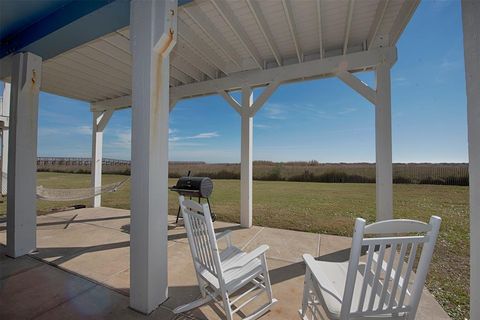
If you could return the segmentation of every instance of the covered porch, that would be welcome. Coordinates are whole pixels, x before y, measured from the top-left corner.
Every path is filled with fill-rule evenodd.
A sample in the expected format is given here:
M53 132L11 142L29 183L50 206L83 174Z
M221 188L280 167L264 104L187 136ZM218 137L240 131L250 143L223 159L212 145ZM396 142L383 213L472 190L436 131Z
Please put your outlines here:
M116 274L120 293L128 289L131 308L146 314L161 306L158 312L168 312L170 300L188 296L175 288L194 287L193 283L181 283L194 276L191 269L176 275L172 265L178 258L186 268L190 258L185 244L175 228L166 232L169 225L167 205L169 114L178 100L219 93L239 115L241 123L241 189L240 214L241 228L236 233L241 239L243 233L246 247L260 238L272 247L270 269L291 270L291 276L275 284L287 287L284 299L279 291L278 298L292 304L282 309L290 320L299 305L292 297L300 297L301 284L302 266L288 254L310 252L316 256L344 250L349 241L332 241L332 247L322 253L322 243L328 243L329 236L305 235L305 243L312 243L311 247L291 248L278 241L291 231L281 231L282 236L275 236L274 229L252 227L252 204L253 120L256 113L281 84L336 76L370 102L375 107L376 151L376 200L378 221L393 218L391 93L390 70L397 60L396 43L417 7L419 1L282 1L155 1L118 1L77 2L59 3L58 7L40 8L45 13L32 24L22 25L20 14L5 42L0 53L0 79L11 83L9 131L7 235L2 241L9 256L19 258L39 249L35 256L54 261L61 267L81 268L77 272L112 287L106 276L95 279L98 275L116 273L103 267L116 268L123 264L125 273ZM100 187L103 132L115 110L132 107L132 211L131 238L120 229L131 219L126 211L105 221L99 227L93 210L91 221L77 222L69 216L36 216L36 176L38 96L40 90L88 102L92 113L92 188ZM479 99L478 30L480 6L474 1L463 2L468 99L471 205L471 318L479 315L479 244L480 202L480 124ZM365 71L375 72L376 86L365 85L356 74ZM1 265L16 265L23 260L31 262L30 256ZM102 199L98 195L91 204L100 209ZM26 273L15 272L20 282L27 281ZM254 98L254 89L262 87L263 91ZM101 259L107 259L107 264L95 265ZM286 282L297 281L290 289ZM14 21L16 10L10 10ZM87 219L88 213L77 218ZM238 91L241 99L234 100ZM183 258L174 255L184 252ZM68 233L79 228L78 233Z
M0 294L1 314L20 318L43 319L77 319L88 316L93 318L114 319L139 319L145 317L129 309L130 268L129 264L130 248L130 211L108 208L88 208L39 216L37 223L37 241L38 252L14 260L2 256L0 266L0 278L4 284ZM279 301L262 319L295 319L301 303L305 268L301 255L306 252L325 261L348 261L351 238L262 227L243 228L239 225L217 221L215 225L216 231L232 230L232 242L248 251L267 243L270 247L267 257L274 292ZM157 319L222 319L221 306L211 303L188 313L175 316L172 311L175 307L196 299L200 295L184 227L174 227L175 216L169 216L168 248L169 298L148 318ZM425 289L416 319L450 319L429 292ZM0 228L0 252L5 252L5 223Z

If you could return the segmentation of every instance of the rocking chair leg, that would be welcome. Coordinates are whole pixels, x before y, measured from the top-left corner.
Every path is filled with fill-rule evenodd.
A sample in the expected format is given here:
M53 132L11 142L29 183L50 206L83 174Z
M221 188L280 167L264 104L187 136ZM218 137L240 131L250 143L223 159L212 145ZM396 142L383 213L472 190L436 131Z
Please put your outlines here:
M226 316L227 320L231 320L233 319L233 315L230 303L230 300L228 295L225 291L225 293L222 293L223 299L224 309Z
M267 294L270 302L273 302L273 297L271 285L266 259L265 254L263 254L261 258L262 268L263 266L264 272L264 278L266 289Z

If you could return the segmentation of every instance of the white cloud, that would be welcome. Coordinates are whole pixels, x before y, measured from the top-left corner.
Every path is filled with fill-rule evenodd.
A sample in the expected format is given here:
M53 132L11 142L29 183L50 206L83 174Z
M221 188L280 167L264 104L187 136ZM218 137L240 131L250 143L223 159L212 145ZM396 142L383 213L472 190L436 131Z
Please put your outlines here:
M76 133L84 135L91 135L92 133L92 128L89 126L80 126L73 129L73 132Z
M204 132L206 133L201 133L191 136L179 136L171 135L169 139L170 142L173 142L185 140L207 139L215 138L221 136L217 133L219 132Z
M272 128L272 126L264 124L254 124L255 129L256 128L263 129L267 129Z
M344 115L352 113L357 111L357 109L356 108L348 107L336 113L339 115Z

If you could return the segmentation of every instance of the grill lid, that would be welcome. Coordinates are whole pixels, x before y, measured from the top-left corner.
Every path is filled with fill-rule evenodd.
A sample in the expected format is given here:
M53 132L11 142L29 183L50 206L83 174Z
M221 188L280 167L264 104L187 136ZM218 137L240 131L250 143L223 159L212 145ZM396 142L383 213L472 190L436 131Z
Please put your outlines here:
M192 192L201 197L207 198L212 194L213 190L213 184L212 180L208 177L194 177L186 176L180 178L177 182L174 189L182 194L182 191L188 191ZM183 192L188 193L190 192Z

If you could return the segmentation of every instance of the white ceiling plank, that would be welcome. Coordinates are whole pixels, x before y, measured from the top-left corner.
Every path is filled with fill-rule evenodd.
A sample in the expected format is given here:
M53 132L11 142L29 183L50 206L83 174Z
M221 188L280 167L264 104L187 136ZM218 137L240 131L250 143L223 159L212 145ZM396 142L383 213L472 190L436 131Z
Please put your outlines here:
M84 56L86 56L94 60L103 64L109 68L114 69L125 74L131 79L131 70L130 65L125 64L119 61L118 61L107 54L103 53L103 52L89 46L81 47L74 51Z
M97 78L92 74L86 73L81 71L75 70L70 66L67 66L58 61L50 61L48 65L49 70L51 69L56 71L68 77L70 75L74 74L75 76L71 78L78 80L79 79L84 81L91 86L106 92L113 93L120 92L124 94L129 93L131 89L125 88L121 88L104 81Z
M398 40L404 29L408 23L408 22L418 6L421 0L411 0L409 1L405 1L399 12L391 29L389 36L389 43L394 45Z
M242 67L242 60L231 46L230 46L228 41L223 35L203 12L198 6L191 6L187 8L183 8L183 10L195 23L223 52L233 63L239 67Z
M62 58L68 60L73 61L85 67L89 66L90 67L95 69L102 73L106 74L110 77L118 80L123 82L127 81L127 82L131 80L131 76L128 71L123 70L121 71L111 67L106 64L92 58L86 55L80 53L76 51L73 51L66 55L62 56Z
M170 76L175 79L183 83L183 84L187 84L191 83L193 79L186 74L172 66L170 66Z
M104 40L118 48L127 53L131 55L130 44L130 40L122 34L118 32L116 32L103 38Z
M257 24L265 39L279 67L282 65L282 58L280 53L276 45L272 34L259 5L253 0L246 0L248 6L257 23Z
M115 78L109 76L108 73L104 73L88 65L83 65L69 59L65 56L63 56L50 62L56 65L62 66L65 73L81 74L93 80L91 81L100 85L104 85L112 89L129 92L131 89L129 82L121 81Z
M203 73L194 68L189 62L184 60L182 57L177 54L171 54L170 57L170 62L172 66L181 71L192 78L197 81L201 81L204 79L203 74Z
M258 68L263 69L263 60L260 55L258 51L250 39L238 20L237 16L235 15L227 4L227 2L223 0L211 0L211 2L232 30L255 62Z
M70 92L75 95L85 96L87 101L91 101L97 99L108 99L109 95L102 92L92 88L87 85L82 81L77 81L74 79L49 68L43 67L42 72L42 86L41 90L43 90L43 86L48 87L49 83L59 88L62 88L65 93L64 96L69 97L74 97L68 94Z
M390 0L382 0L384 1L379 1L379 3L377 7L374 19L374 21L371 26L367 40L367 50L370 50L376 38L384 17Z
M118 49L118 48L106 41L102 40L89 44L88 46L104 53L105 54L129 67L131 66L132 58L131 54Z
M178 19L177 24L179 35L189 46L193 47L196 51L200 53L203 58L223 72L223 73L228 74L227 68L225 62L213 49L208 46L201 40L196 36L192 29L188 26L180 19Z
M347 19L346 23L344 40L343 51L343 55L347 54L349 37L350 36L350 32L352 21L353 14L355 2L355 0L349 0L348 8Z
M59 95L64 97L71 98L83 101L90 102L89 97L85 92L81 93L74 92L69 90L65 88L61 82L56 82L49 79L42 79L42 81L41 88L42 92L53 93L51 94Z
M298 40L297 32L291 5L290 0L282 0L283 7L288 24L291 35L295 48L298 60L300 63L303 62L303 53L301 48L300 47Z
M69 72L62 66L57 64L53 61L49 61L49 63L44 65L42 72L47 73L62 81L66 81L66 85L70 85L75 86L84 90L88 90L96 95L103 95L107 97L117 95L122 95L122 91L118 89L117 88L109 87L94 82L89 77L82 74L77 73L73 72ZM130 92L128 91L123 91L124 92Z
M324 55L324 41L323 36L322 21L322 17L321 0L316 0L317 16L317 25L319 41L319 48L320 58L323 59Z
M178 41L174 52L186 60L196 68L205 74L212 79L216 79L216 69L200 56L195 53L190 47L182 43L184 41Z

